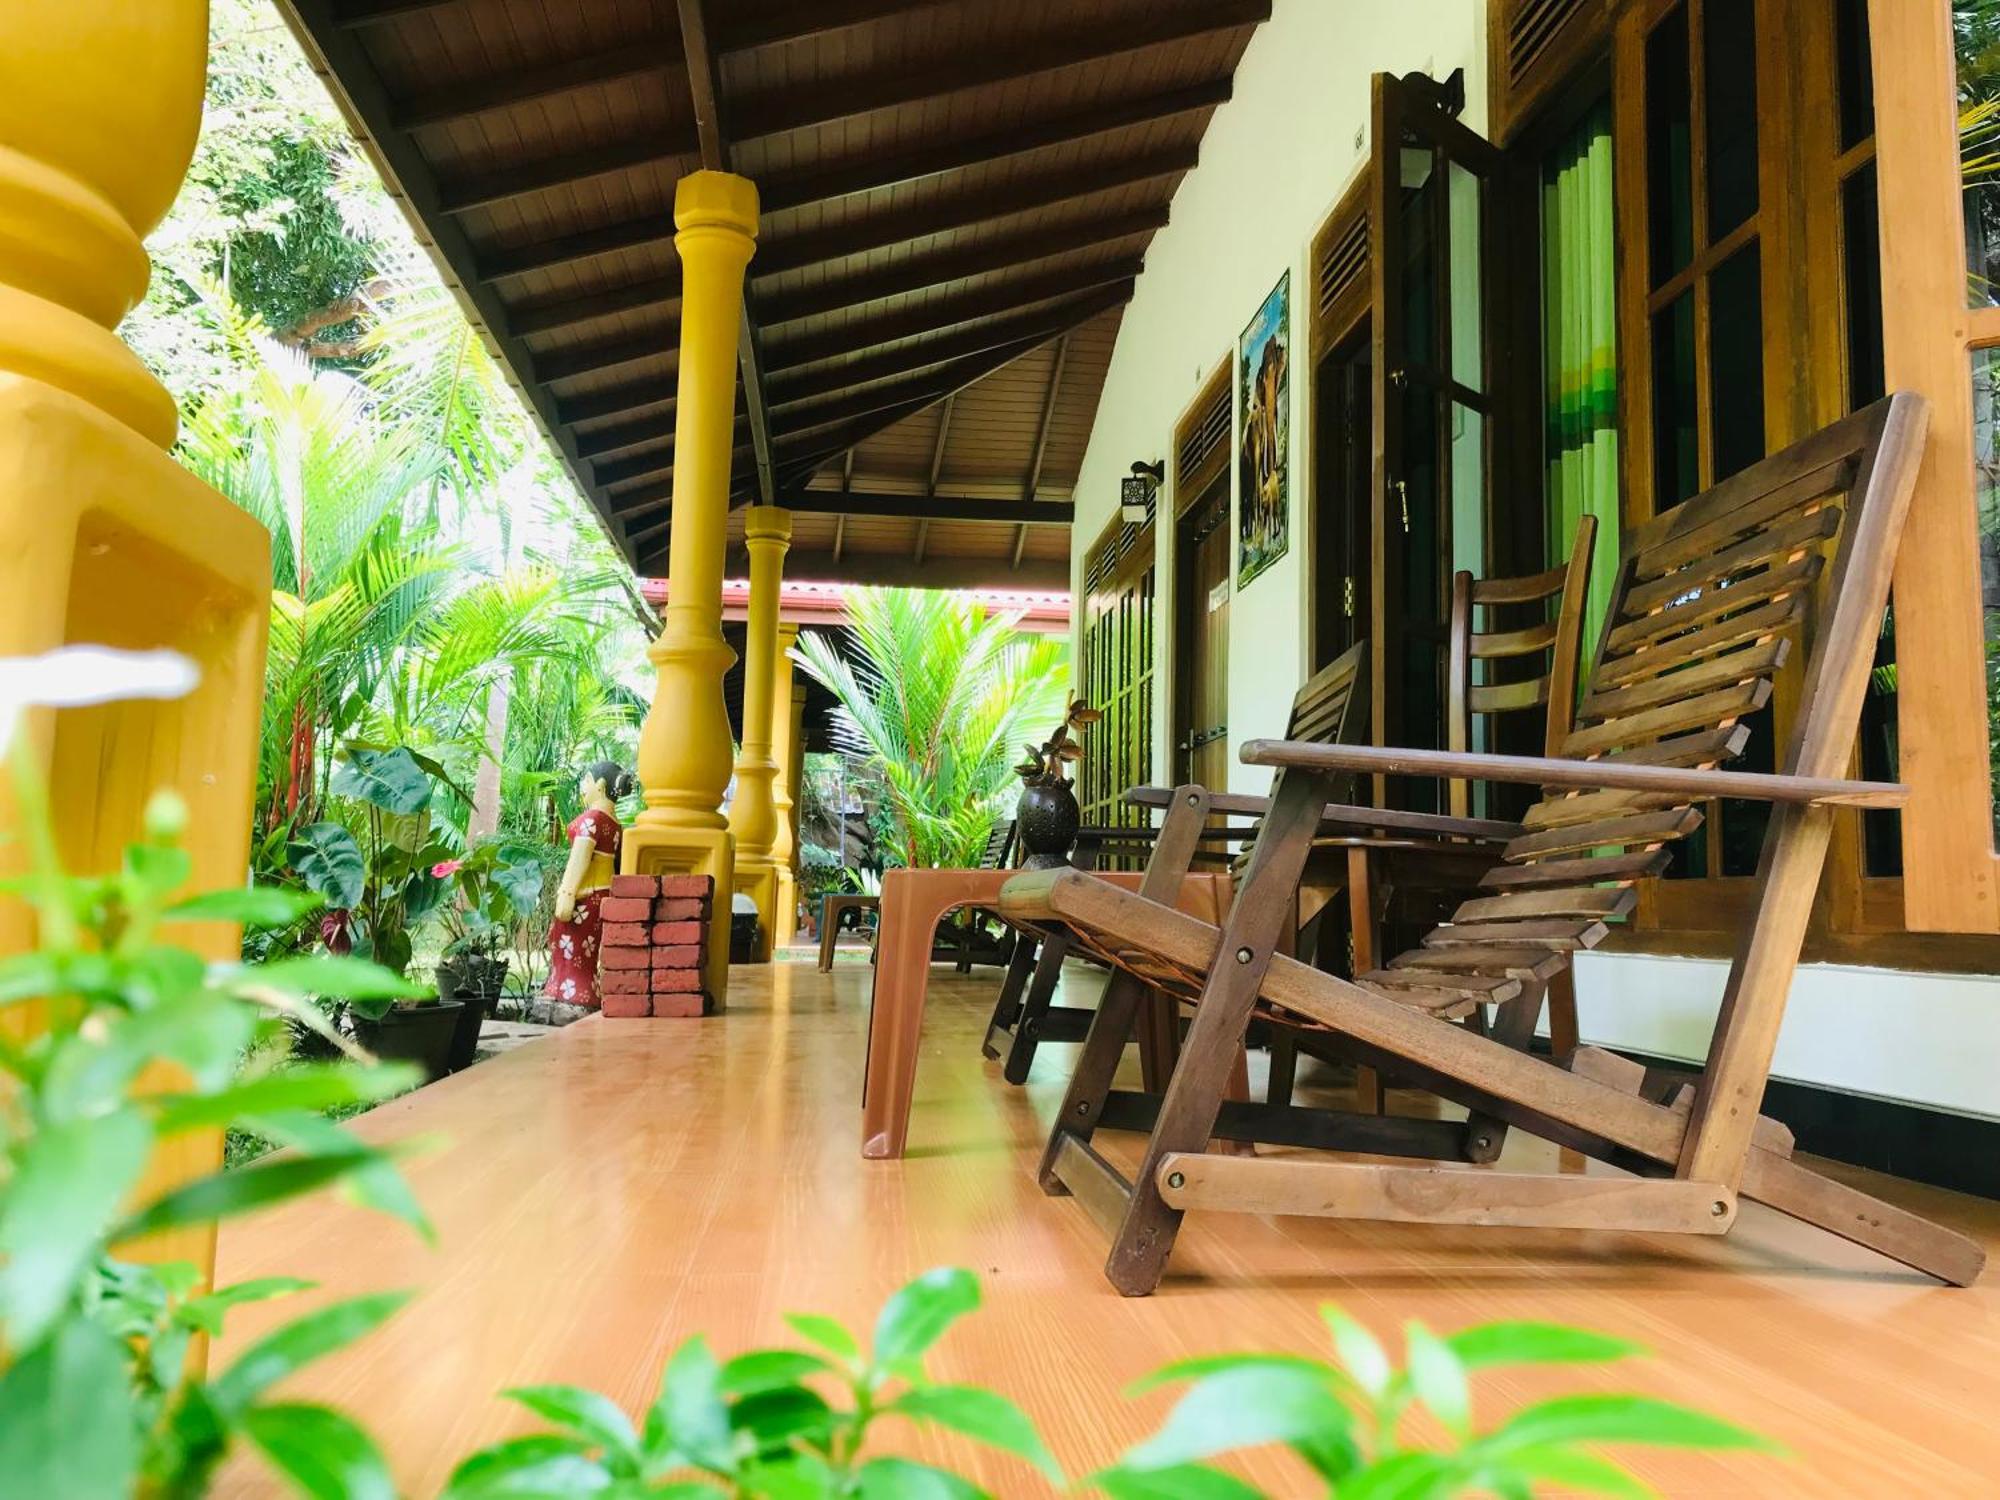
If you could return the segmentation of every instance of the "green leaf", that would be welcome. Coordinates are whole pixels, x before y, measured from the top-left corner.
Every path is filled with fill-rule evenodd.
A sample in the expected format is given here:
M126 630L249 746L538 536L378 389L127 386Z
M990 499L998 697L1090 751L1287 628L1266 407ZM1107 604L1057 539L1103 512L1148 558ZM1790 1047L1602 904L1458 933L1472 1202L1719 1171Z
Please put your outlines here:
M112 1238L123 1241L167 1229L221 1220L313 1191L381 1157L356 1141L352 1151L265 1161L201 1177L166 1193L120 1225Z
M157 1128L163 1136L211 1126L231 1125L252 1116L293 1111L323 1111L336 1106L378 1101L413 1088L422 1080L422 1071L412 1064L385 1064L369 1067L347 1064L296 1065L212 1094L171 1094L155 1098Z
M1410 1383L1417 1396L1455 1436L1463 1437L1470 1424L1470 1393L1465 1369L1451 1349L1420 1323L1412 1322L1406 1328Z
M1198 1379L1232 1370L1251 1368L1292 1370L1335 1386L1348 1384L1346 1375L1332 1365L1305 1357L1279 1354L1242 1353L1195 1357L1172 1362L1143 1376L1125 1389L1128 1396L1140 1395L1170 1383Z
M1360 1324L1335 1305L1327 1304L1321 1307L1321 1315L1331 1333L1341 1363L1360 1387L1372 1397L1380 1395L1387 1386L1393 1374L1391 1363L1381 1344Z
M1025 1412L1007 1398L990 1391L967 1385L932 1385L906 1391L889 1406L890 1411L935 1424L1019 1456L1037 1468L1055 1484L1063 1484L1063 1473Z
M406 1292L372 1294L337 1302L293 1321L261 1339L208 1386L208 1399L225 1421L239 1418L270 1386L316 1360L343 1347L377 1327L409 1300Z
M833 1371L835 1367L819 1356L803 1351L773 1349L748 1352L723 1363L720 1374L720 1388L726 1395L741 1396L795 1384L813 1375Z
M1347 1434L1353 1422L1349 1412L1319 1379L1299 1371L1277 1368L1246 1368L1223 1372L1200 1381L1176 1404L1159 1434L1125 1454L1120 1466L1129 1469L1164 1469L1203 1460L1216 1455L1275 1442L1316 1444Z
M250 1408L242 1417L242 1427L275 1469L313 1500L396 1500L396 1488L380 1450L361 1428L341 1414L321 1406L302 1404L274 1404Z
M410 750L401 746L386 752L351 746L333 772L329 785L335 795L354 798L395 815L412 815L428 807L432 794L431 780Z
M96 1114L123 1100L133 1079L149 1064L162 1059L182 1065L195 1091L215 1090L234 1077L256 1030L256 1013L238 1004L219 1003L213 994L196 992L164 999L146 1009L105 1018L105 1025L61 1037L50 1056L41 1089L44 1114L52 1120Z
M1343 1483L1338 1492L1340 1500L1450 1500L1466 1492L1461 1484L1462 1466L1454 1456L1427 1452L1402 1452L1376 1462Z
M491 1445L468 1456L453 1471L439 1500L526 1500L530 1497L593 1494L608 1488L611 1478L602 1465L584 1455L588 1445L579 1439L553 1434L536 1434Z
M1658 1492L1609 1459L1588 1452L1555 1446L1519 1448L1498 1461L1505 1471L1531 1483L1538 1479L1578 1493L1610 1496L1617 1500L1657 1500ZM1476 1481L1494 1485L1497 1477L1480 1473Z
M299 829L286 846L286 860L308 888L334 908L351 908L360 904L366 883L366 863L359 845L348 829L336 822L317 822Z
M290 1112L254 1117L243 1122L248 1129L316 1157L360 1153L358 1163L338 1183L339 1191L366 1207L386 1214L414 1227L427 1243L436 1244L436 1231L392 1158L380 1152L369 1153L365 1145L339 1124L319 1114Z
M1443 1339L1467 1370L1523 1364L1605 1362L1647 1353L1643 1346L1596 1332L1555 1324L1523 1321L1490 1323L1467 1328Z
M132 1494L138 1461L139 1414L135 1409L123 1350L111 1333L83 1319L65 1321L46 1341L32 1346L0 1377L0 1490L23 1497L117 1497Z
M14 1160L12 1177L0 1195L0 1346L31 1349L72 1297L93 1262L122 1203L143 1172L154 1139L146 1122L135 1110L125 1109L110 1114L48 1126L29 1137Z
M840 1477L818 1455L794 1452L755 1460L745 1465L739 1473L736 1493L762 1500L833 1500L842 1493ZM686 1496L712 1497L715 1492L703 1486L687 1486ZM677 1493L675 1486L649 1492L646 1500Z
M1158 1470L1132 1470L1116 1468L1090 1476L1088 1483L1102 1489L1114 1500L1268 1500L1265 1492L1246 1482L1216 1470L1196 1465L1182 1465Z
M730 1422L720 1385L720 1370L703 1337L698 1335L680 1346L668 1362L653 1412L672 1447L695 1464L726 1472L733 1468Z
M1626 1442L1683 1448L1779 1451L1778 1446L1746 1429L1677 1404L1640 1396L1587 1394L1553 1399L1521 1410L1483 1441L1482 1448L1492 1452L1579 1442Z
M299 996L320 996L349 1000L386 1000L422 998L430 992L424 987L383 966L352 956L318 955L277 960L245 970L235 984L240 992L257 985Z
M636 1464L639 1436L627 1414L614 1402L597 1392L573 1385L547 1384L509 1389L502 1393L548 1420L566 1428L613 1454Z
M192 870L192 859L187 851L176 846L156 844L130 844L124 851L123 868L126 881L135 897L150 904L161 902L188 880Z
M880 1367L895 1369L919 1360L956 1319L976 1309L981 1298L977 1278L969 1271L956 1268L941 1268L926 1272L895 1293L883 1307L875 1324L872 1357Z
M884 1457L866 1462L855 1474L859 1500L985 1500L986 1493L971 1482L941 1469L907 1460Z
M211 920L237 923L254 930L287 927L324 903L324 897L316 891L300 891L274 887L249 887L240 889L212 891L183 901L168 909L163 915L169 919L194 921Z
M312 1289L315 1284L301 1278L274 1276L238 1283L186 1301L176 1311L176 1318L188 1326L213 1336L220 1336L226 1312L238 1306Z
M851 1364L858 1360L861 1352L859 1344L851 1332L836 1320L817 1314L791 1313L785 1315L785 1322L803 1337L825 1349L841 1360Z
M729 1409L732 1430L750 1435L759 1451L766 1454L784 1449L796 1441L825 1448L837 1421L829 1404L809 1387L783 1386L760 1391L737 1400Z

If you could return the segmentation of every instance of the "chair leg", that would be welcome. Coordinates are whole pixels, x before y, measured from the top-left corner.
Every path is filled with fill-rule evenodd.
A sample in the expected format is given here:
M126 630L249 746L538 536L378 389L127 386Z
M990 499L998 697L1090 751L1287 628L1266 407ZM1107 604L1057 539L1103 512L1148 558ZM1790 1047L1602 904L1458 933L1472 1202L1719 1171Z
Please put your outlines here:
M820 941L817 967L820 972L830 972L832 968L837 935L840 910L829 896L822 899Z
M1288 1030L1273 1029L1269 1049L1270 1062L1266 1102L1274 1106L1289 1105L1293 1096L1298 1052L1296 1035Z
M1067 933L1059 931L1050 934L1043 944L1014 1032L1013 1040L1003 1070L1003 1077L1009 1084L1020 1085L1026 1083L1039 1044L1041 1026L1050 1009L1070 943Z
M1036 944L1024 935L1018 935L989 1025L987 1036L982 1044L982 1055L991 1060L998 1060L999 1052L992 1039L995 1031L1005 1033L1017 1026L1022 1014L1022 995L1035 964Z
M1122 971L1115 973L1103 992L1060 1110L1052 1125L1049 1140L1037 1174L1042 1189L1051 1196L1065 1196L1069 1191L1053 1169L1065 1135L1088 1143L1110 1091L1146 987L1138 977Z
M1526 1050L1532 1039L1548 986L1526 985L1519 997L1498 1007L1493 1023L1484 1031L1491 1039L1518 1050ZM1464 1139L1466 1160L1485 1165L1497 1160L1504 1146L1509 1126L1504 1120L1475 1111L1468 1114Z
M1547 996L1552 1058L1561 1066L1573 1055L1580 1041L1573 968L1567 968L1549 983Z
M1348 884L1352 962L1352 973L1358 975L1374 969L1380 963L1373 863L1368 850L1359 846L1348 849ZM1380 1114L1384 1112L1384 1093L1381 1077L1375 1068L1363 1065L1356 1068L1356 1109L1363 1113Z

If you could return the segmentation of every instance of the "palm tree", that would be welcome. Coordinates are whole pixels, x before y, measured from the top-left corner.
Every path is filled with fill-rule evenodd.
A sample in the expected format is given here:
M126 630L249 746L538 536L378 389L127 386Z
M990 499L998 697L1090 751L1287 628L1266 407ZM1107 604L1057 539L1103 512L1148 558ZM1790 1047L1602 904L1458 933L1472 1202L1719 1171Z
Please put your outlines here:
M798 641L799 661L838 700L835 739L864 757L883 780L900 842L900 862L912 868L966 866L975 862L997 818L1018 790L1012 766L1021 742L1038 740L1068 704L1067 643L1017 633L1018 616L992 614L970 596L936 591L860 588L848 593L851 651L823 632L807 632Z

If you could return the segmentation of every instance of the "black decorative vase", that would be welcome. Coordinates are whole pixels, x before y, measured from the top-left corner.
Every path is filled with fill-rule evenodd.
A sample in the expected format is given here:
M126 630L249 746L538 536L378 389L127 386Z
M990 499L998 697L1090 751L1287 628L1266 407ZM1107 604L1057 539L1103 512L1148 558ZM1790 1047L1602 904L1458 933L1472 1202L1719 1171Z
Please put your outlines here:
M483 1022L495 1012L508 972L508 959L475 954L460 954L441 961L436 970L437 991L440 1001L461 1001L446 1068L455 1073L473 1062Z
M1031 783L1024 788L1017 806L1017 835L1026 856L1020 867L1027 870L1053 869L1069 864L1077 838L1081 819L1072 784L1066 781L1051 783Z

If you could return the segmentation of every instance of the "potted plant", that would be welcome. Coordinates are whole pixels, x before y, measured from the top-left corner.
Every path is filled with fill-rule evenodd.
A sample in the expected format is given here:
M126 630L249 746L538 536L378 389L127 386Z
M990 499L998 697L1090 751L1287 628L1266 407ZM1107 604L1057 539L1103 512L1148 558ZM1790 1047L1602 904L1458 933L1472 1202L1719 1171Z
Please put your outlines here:
M292 869L327 905L320 926L320 942L329 953L366 958L402 977L410 967L413 931L436 910L448 889L445 877L434 872L455 854L432 825L433 776L443 777L442 767L404 746L386 750L351 745L331 777L330 790L350 815L349 821L323 821L300 828L287 846ZM416 1062L432 1080L446 1073L461 1002L430 997L393 1001L340 997L347 1022L358 1039L379 1056Z
M534 853L493 839L477 845L465 857L446 860L432 867L431 874L452 883L454 894L441 908L447 939L435 976L439 1001L460 1003L447 1066L454 1072L472 1063L483 1021L494 1012L508 976L509 961L505 954L514 924L534 911L542 892L543 870Z
M1023 869L1049 869L1068 864L1081 822L1079 807L1065 767L1082 756L1081 746L1071 734L1099 720L1102 714L1079 699L1072 702L1051 737L1040 746L1026 746L1027 758L1015 768L1025 784L1017 808L1017 836L1027 856L1022 862Z

